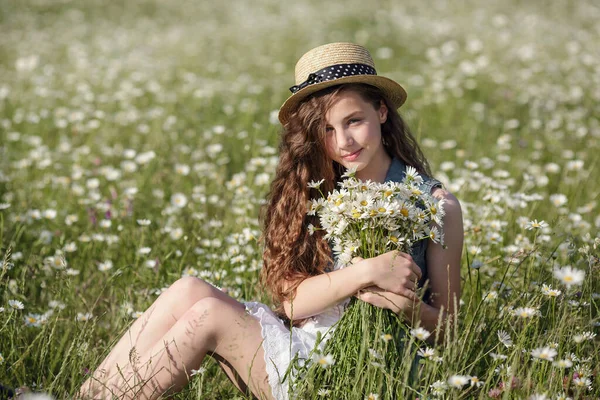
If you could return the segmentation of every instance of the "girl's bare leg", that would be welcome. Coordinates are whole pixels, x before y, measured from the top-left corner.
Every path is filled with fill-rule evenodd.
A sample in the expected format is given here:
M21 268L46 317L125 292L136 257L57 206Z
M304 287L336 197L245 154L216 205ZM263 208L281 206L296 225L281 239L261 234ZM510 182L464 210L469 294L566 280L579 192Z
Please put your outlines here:
M105 382L113 382L117 376L121 376L121 381L129 367L129 374L142 363L144 357L148 358L148 352L160 348L165 351L164 341L168 333L184 315L188 323L197 323L190 320L189 312L202 306L197 304L200 300L208 298L219 299L219 304L232 307L242 312L247 320L249 317L258 329L258 338L260 339L260 326L253 318L245 314L243 305L239 303L216 288L197 278L182 278L176 282L154 302L152 306L139 318L135 322L93 374L92 378L88 379L81 388L81 394L87 393L89 395L105 388ZM238 389L243 390L248 382L239 372L235 362L231 362L218 351L213 354L209 349L208 353L215 358ZM264 370L264 360L260 346L260 355L255 358L263 364L262 372ZM205 349L196 356L201 360L206 353ZM197 366L187 367L187 374L191 368L198 368L200 361ZM179 342L174 342L171 346L180 346ZM200 332L191 332L193 337ZM232 358L241 354L231 354ZM171 350L168 345L165 350ZM180 331L175 330L172 335ZM109 396L108 392L103 396Z

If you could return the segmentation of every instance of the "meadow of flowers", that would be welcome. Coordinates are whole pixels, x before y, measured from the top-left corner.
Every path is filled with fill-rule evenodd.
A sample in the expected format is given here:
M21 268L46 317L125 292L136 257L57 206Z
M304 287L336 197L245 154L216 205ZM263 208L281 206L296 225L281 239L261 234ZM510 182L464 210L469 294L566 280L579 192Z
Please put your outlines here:
M405 391L406 398L593 399L600 397L599 356L599 262L600 40L600 8L594 0L571 2L464 1L392 2L383 0L334 2L257 0L252 2L68 1L25 0L4 2L0 9L0 383L50 392L57 398L69 398L129 324L166 288L181 276L200 276L238 299L269 301L258 285L261 256L258 214L277 163L278 107L289 94L295 60L309 48L332 41L355 41L372 50L379 73L404 83L410 97L401 111L421 143L436 177L460 199L464 212L465 240L460 314L446 345L422 345L419 377ZM209 360L193 376L190 384L176 399L242 399L216 364ZM347 398L378 399L378 393L350 393ZM315 389L313 398L331 398L326 389ZM414 330L415 341L426 339L428 332ZM324 368L337 360L324 358Z

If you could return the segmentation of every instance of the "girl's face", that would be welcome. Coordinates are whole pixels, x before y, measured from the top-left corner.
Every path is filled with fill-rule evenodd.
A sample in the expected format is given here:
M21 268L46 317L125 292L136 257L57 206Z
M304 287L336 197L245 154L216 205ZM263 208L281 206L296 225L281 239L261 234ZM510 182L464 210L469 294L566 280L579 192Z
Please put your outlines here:
M330 158L346 168L356 167L357 172L356 177L362 180L384 181L391 159L382 145L381 124L386 121L388 109L382 102L378 111L369 103L365 102L358 93L348 90L340 94L340 99L326 112L326 134L325 141L327 153Z

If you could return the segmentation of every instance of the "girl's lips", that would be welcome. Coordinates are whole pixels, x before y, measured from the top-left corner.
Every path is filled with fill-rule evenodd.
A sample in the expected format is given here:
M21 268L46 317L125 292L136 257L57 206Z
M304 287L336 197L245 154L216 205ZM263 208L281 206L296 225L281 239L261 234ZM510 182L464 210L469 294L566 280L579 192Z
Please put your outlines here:
M346 161L352 161L356 159L361 154L362 150L362 148L357 151L353 153L346 156L343 156L342 159L344 159Z

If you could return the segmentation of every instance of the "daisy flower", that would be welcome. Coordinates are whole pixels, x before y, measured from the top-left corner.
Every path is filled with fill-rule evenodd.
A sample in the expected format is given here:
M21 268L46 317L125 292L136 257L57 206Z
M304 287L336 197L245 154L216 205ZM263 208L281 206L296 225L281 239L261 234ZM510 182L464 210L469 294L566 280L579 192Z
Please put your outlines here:
M537 219L535 219L533 220L528 222L525 227L528 230L538 229L542 229L548 227L549 225L544 221L543 220L538 222Z
M584 271L573 268L570 266L566 266L562 268L556 268L554 271L554 277L559 280L569 288L574 285L581 285L584 279L585 275Z
M554 357L557 355L557 351L554 349L550 347L546 346L546 347L537 348L531 351L531 355L535 358L544 360L553 361Z
M323 355L316 353L313 357L313 361L314 361L319 364L322 368L327 368L335 363L335 359L334 361L332 354Z
M21 301L15 300L9 300L8 303L9 306L15 310L20 310L24 309L24 305Z
M448 384L452 387L460 389L462 387L470 382L470 378L469 376L457 375L452 375L448 380Z
M174 207L181 208L185 207L186 206L188 201L186 196L184 194L180 193L176 193L171 196L171 203Z
M506 331L500 330L498 332L497 330L497 335L499 339L499 340L504 346L508 348L512 346L513 344L513 342L509 335Z
M421 327L417 327L419 328L412 329L410 332L411 335L416 338L421 340L425 340L430 337L431 333L425 329Z

